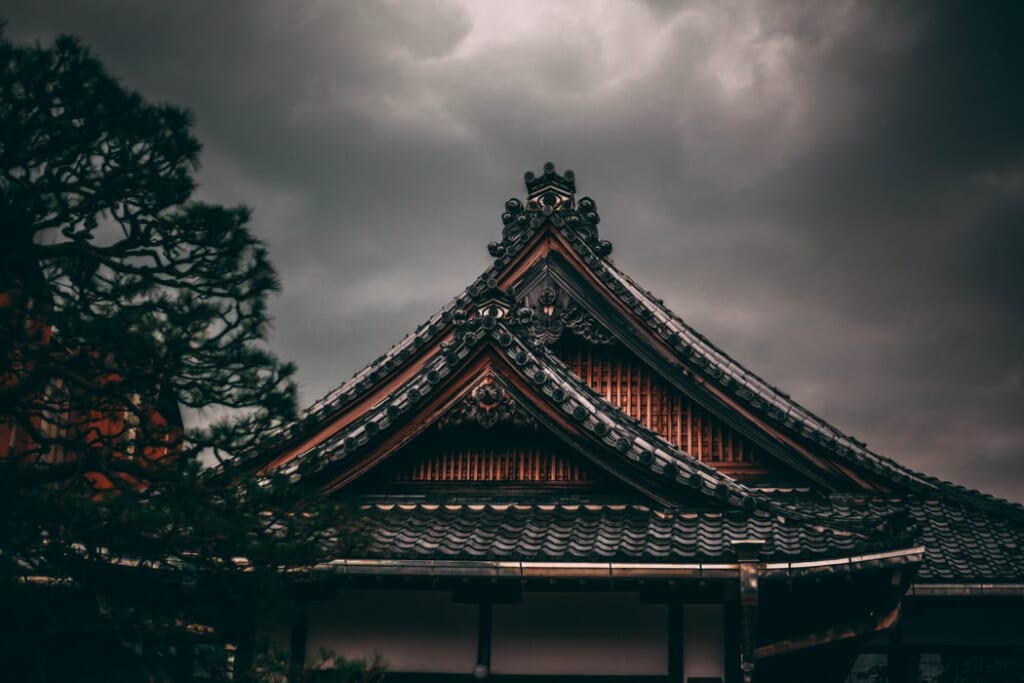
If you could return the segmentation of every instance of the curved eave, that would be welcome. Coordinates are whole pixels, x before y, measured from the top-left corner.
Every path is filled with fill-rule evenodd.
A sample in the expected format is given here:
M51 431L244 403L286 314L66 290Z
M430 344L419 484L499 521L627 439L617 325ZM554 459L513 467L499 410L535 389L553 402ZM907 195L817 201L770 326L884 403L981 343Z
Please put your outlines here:
M736 562L683 562L661 563L586 562L481 561L389 559L337 559L295 572L324 572L340 576L461 577L502 579L593 579L597 580L632 579L695 580L738 579L741 565ZM835 557L803 562L762 562L759 575L769 580L827 576L849 575L865 571L902 567L913 567L920 564L924 549L919 546L866 555Z
M605 283L621 302L628 306L669 346L675 351L678 359L689 366L698 368L707 378L728 389L732 395L777 426L803 441L813 443L847 463L896 480L900 484L914 483L932 489L934 484L926 477L866 448L865 444L843 433L743 366L688 325L663 304L610 263L600 262L597 267L611 277Z

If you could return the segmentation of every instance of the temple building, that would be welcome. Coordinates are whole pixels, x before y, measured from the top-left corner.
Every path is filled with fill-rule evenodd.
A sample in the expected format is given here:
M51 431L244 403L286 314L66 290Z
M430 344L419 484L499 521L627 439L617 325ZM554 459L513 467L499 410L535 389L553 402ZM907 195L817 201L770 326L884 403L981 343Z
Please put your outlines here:
M576 197L575 176L547 164L541 174L526 173L526 198L505 203L501 239L488 245L494 264L412 334L317 403L264 454L261 467L289 474L296 486L357 501L368 542L357 557L339 557L311 568L309 602L290 631L293 656L300 660L323 647L350 658L381 653L392 681L543 681L742 682L983 680L992 667L1024 665L1024 508L908 469L818 417L708 341L613 263L594 200Z

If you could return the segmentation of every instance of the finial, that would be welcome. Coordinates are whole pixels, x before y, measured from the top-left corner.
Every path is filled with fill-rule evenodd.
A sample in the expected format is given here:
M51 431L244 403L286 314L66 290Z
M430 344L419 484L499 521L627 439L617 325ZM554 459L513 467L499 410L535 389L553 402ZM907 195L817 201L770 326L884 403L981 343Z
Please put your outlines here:
M515 198L507 201L502 216L503 230L501 242L495 242L487 245L491 255L499 258L505 256L513 246L523 243L525 237L545 223L550 223L573 239L578 239L589 247L599 258L611 253L611 244L598 238L597 225L600 221L594 201L588 197L582 198L577 205L575 198L575 173L569 169L560 175L552 162L546 162L540 176L528 171L524 175L527 191L526 204Z
M524 178L527 189L527 211L546 211L548 213L573 209L575 204L575 176L572 170L566 170L564 174L558 174L552 162L548 162L544 164L542 175L538 176L529 171L525 173Z

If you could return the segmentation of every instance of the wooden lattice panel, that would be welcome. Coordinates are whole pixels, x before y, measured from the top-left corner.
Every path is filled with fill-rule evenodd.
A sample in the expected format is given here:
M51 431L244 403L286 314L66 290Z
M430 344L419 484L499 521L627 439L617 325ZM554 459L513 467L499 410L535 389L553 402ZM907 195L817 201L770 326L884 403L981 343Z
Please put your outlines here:
M465 447L448 449L439 454L427 456L415 462L412 467L398 471L394 481L435 482L447 481L460 482L590 482L591 478L582 466L549 449L476 448Z
M761 461L755 448L750 442L690 400L648 368L622 352L621 348L575 346L557 349L558 355L580 377L607 400L685 452L702 461L717 463L757 463Z

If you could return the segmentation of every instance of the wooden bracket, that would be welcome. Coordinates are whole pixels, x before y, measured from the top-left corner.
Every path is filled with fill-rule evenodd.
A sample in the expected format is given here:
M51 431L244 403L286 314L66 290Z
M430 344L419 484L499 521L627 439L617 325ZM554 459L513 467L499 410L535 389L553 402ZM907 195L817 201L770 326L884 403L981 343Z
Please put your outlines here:
M755 659L763 659L797 651L888 629L897 623L900 617L901 605L897 604L893 609L881 615L864 619L855 620L805 635L795 637L758 647L754 651Z

